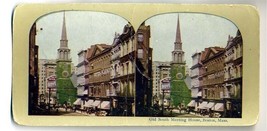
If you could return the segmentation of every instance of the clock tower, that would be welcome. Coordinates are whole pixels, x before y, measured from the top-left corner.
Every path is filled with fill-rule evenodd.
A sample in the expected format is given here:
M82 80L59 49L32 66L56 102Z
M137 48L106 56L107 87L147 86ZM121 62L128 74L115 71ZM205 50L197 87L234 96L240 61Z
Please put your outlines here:
M184 80L189 76L186 76L185 73L185 67L186 63L184 59L184 55L185 53L182 48L182 42L181 37L180 24L179 17L178 15L177 21L176 36L174 44L174 49L172 52L171 71L170 69L171 79L171 100L173 105L176 106L180 105L181 106L185 106L190 102L191 98L190 99L191 95L190 89L187 86Z
M67 31L66 28L65 12L64 11L63 19L62 30L60 42L60 46L58 50L57 51L58 57L57 55L57 60L56 64L57 64L56 68L57 88L57 98L59 103L62 104L67 103L71 104L75 101L76 97L76 87L75 89L70 79L71 73L71 66L72 62L70 56L70 51L71 51L68 47Z

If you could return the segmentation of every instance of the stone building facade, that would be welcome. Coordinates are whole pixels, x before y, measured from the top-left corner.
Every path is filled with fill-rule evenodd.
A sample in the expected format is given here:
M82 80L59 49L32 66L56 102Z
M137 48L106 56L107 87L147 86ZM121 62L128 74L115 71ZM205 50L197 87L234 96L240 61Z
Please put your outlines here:
M80 51L79 51L77 55L78 55L78 64L76 66L76 73L77 79L76 77L77 81L76 79L77 83L76 82L77 91L77 98L79 99L75 104L79 105L79 107L80 105L82 109L88 96L88 86L86 84L85 72L87 64L88 63L86 58L87 50L82 50Z
M170 62L153 61L152 67L153 77L153 98L157 99L161 99L162 97L162 92L160 82L163 78L170 77Z
M53 77L55 76L56 70L56 61L54 60L47 60L45 64L44 65L45 69L44 80L45 84L44 82L45 86L45 96L46 102L48 102L49 96L50 94L50 103L53 103L54 104L57 98L55 97L57 97L56 92L56 87L53 87L52 90L51 88L49 93L48 78Z
M134 37L134 32L135 34L133 27L129 24L128 24L124 26L122 34L118 37L118 41L120 45L120 60L119 58L120 65L120 69L121 71L119 79L120 79L120 90L118 104L118 108L122 108L124 110L123 115L127 116L131 116L135 114L135 112L134 107L135 109L134 101L135 87L134 80L134 76L135 72L134 67L135 52Z
M197 52L192 55L192 67L190 68L191 70L190 76L191 78L191 94L192 100L187 106L191 108L195 111L196 111L197 107L199 104L199 102L202 98L202 89L200 88L201 86L199 76L200 76L200 72L202 65L201 60L201 56L204 55L204 52Z
M226 47L225 58L225 64L224 71L225 69L224 80L224 93L226 112L226 117L241 117L242 113L242 63L242 48L243 44L242 37L239 30L234 38L229 36L228 42Z
M120 34L116 33L115 34L114 40L113 42L111 52L111 72L110 77L111 85L110 96L113 97L118 96L118 95L120 92L120 79L119 79L122 74L121 67L120 59L121 51L121 46L119 38ZM116 99L115 97L114 99Z

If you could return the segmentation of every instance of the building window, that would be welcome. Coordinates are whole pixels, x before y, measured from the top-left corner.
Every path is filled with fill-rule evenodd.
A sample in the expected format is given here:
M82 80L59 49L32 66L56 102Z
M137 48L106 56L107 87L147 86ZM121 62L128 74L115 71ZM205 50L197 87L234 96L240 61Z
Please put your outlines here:
M138 49L138 57L139 59L143 59L143 49Z
M126 70L128 76L129 70L129 63L126 63Z
M144 37L142 33L138 33L137 37L138 43L142 43L144 41Z

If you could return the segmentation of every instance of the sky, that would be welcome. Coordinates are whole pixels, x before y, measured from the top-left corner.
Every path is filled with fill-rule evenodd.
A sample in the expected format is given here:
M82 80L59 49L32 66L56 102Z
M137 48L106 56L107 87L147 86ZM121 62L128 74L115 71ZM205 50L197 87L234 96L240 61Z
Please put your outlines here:
M121 34L124 26L129 22L119 16L107 13L86 11L65 11L66 21L66 25L68 42L68 46L71 50L71 55L72 61L76 66L78 63L78 52L85 49L89 48L93 44L105 43L111 45L116 32ZM57 59L57 49L59 49L61 36L63 20L63 12L57 12L55 13L51 13L39 18L36 23L37 25L37 29L36 42L39 47L39 59Z
M81 50L87 49L92 45L101 43L112 44L115 32L122 33L123 27L129 22L119 16L107 13L84 11L65 11L66 19L66 24L68 41L68 45L71 50L71 55L74 65L78 65L78 57L77 53ZM179 13L180 26L181 32L181 37L185 54L185 59L188 66L192 67L192 59L191 57L193 53L202 51L207 47L214 46L225 47L228 39L228 35L235 36L238 28L230 21L224 18L212 15L196 13ZM172 57L171 52L173 51L176 32L177 21L178 13L171 13L169 14L163 14L154 16L146 20L145 24L150 25L151 33L150 45L153 49L153 61L171 61ZM37 31L36 42L39 47L39 59L57 59L57 49L59 48L63 21L63 12L56 12L43 16L37 20Z
M185 57L186 63L190 68L192 65L192 54L202 51L206 48L213 46L226 47L228 36L235 36L238 29L232 22L224 18L212 15L196 13L179 13L180 26L181 36L183 46L183 50L185 53ZM171 51L173 51L176 34L177 21L178 13L173 13L169 14L164 14L155 16L148 19L145 23L146 25L150 25L151 33L150 45L153 49L153 61L171 61L172 57Z

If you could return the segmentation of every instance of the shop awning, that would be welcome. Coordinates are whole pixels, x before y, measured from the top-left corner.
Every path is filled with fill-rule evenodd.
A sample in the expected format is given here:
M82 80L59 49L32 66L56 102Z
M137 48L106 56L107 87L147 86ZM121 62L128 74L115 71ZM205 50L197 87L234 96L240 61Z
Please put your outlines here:
M203 109L207 109L205 108L208 103L209 102L204 101L196 108Z
M77 105L81 105L81 99L79 98L72 104Z
M110 109L110 102L108 101L103 101L99 106L100 109Z
M84 90L83 93L83 95L87 95L88 94L88 90Z
M95 100L92 104L93 107L96 107L100 105L100 100Z
M214 108L214 111L224 111L224 104L222 103L217 103Z
M207 109L209 109L213 107L214 107L215 103L213 102L209 102L206 106Z
M92 105L94 102L94 100L90 99L86 102L85 103L84 107L92 107Z
M194 101L196 100L191 100L189 104L186 106L191 107L195 107L196 102Z

